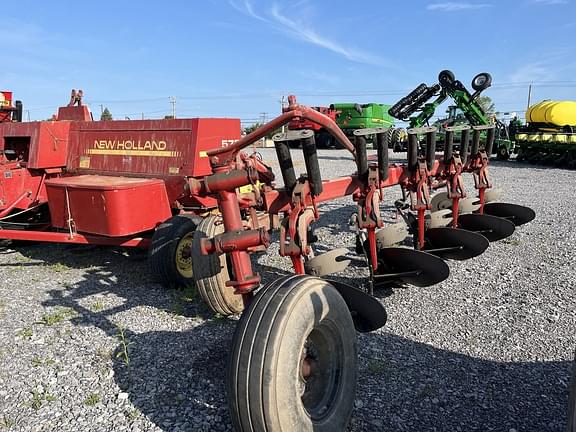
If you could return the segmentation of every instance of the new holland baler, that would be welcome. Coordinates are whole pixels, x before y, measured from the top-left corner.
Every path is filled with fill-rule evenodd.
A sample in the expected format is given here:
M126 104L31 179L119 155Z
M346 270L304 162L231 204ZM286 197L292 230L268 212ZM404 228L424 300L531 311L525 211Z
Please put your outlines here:
M191 283L191 256L184 247L176 247L178 232L185 233L188 226L196 226L193 219L217 207L216 200L210 197L193 196L185 192L186 178L202 177L211 171L206 151L228 146L240 138L240 120L234 119L201 118L189 119L110 121L93 121L88 109L79 99L58 110L57 121L21 122L6 118L0 125L0 239L68 243L111 245L148 248L153 244L151 261L163 283L169 286ZM168 235L153 239L155 230Z

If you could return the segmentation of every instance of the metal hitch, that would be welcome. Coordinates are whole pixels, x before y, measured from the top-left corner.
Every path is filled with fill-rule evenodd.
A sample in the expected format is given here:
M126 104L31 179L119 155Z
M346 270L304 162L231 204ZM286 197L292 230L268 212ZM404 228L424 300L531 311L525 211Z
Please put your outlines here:
M489 215L474 213L470 214L466 214L459 217L459 224L460 228L481 234L491 242L500 240L508 237L514 233L515 225L508 220L500 217Z

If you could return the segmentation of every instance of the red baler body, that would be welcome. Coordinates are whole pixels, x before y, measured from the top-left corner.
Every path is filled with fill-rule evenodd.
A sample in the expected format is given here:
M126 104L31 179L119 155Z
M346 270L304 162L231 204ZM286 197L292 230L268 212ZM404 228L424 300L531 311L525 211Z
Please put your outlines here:
M211 172L207 151L228 146L240 138L240 121L236 119L179 119L157 120L99 121L73 120L90 118L86 106L60 108L59 122L0 123L0 224L16 212L48 204L50 219L43 231L66 231L73 236L75 232L108 237L128 237L142 234L152 230L175 213L184 212L200 213L217 206L215 198L190 196L184 189L187 177L201 178ZM8 229L0 230L0 238L15 238ZM42 233L26 231L33 240L42 240Z

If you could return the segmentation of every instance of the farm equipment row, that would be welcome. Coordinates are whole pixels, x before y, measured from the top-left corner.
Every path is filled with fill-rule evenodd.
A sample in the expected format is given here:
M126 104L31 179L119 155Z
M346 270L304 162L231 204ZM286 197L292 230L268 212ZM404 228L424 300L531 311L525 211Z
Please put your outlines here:
M317 106L311 108L324 114L334 120L341 130L345 133L348 138L352 138L354 131L362 129L369 130L376 128L386 128L390 137L389 141L391 148L400 143L405 136L400 129L394 129L394 120L388 113L389 105L373 103L362 104L354 103L338 103L332 104L328 107ZM310 121L299 119L294 119L288 123L288 130L312 130L315 136L315 140L317 148L327 148L340 145L325 128ZM299 145L299 140L289 142L293 146ZM373 134L367 134L368 141L372 142ZM284 113L287 108L283 108Z
M423 83L389 109L389 113L392 117L408 122L410 128L418 128L428 125L437 108L449 98L453 101L454 105L450 107L450 116L441 122L445 125L454 127L456 120L456 109L460 110L467 123L472 126L493 126L495 134L493 138L494 142L492 146L499 159L508 159L514 148L513 142L509 139L507 127L495 119L491 120L477 100L482 92L491 86L492 80L491 75L487 73L481 73L475 76L472 81L472 87L475 93L470 93L460 81L455 79L455 75L450 70L443 70L438 77L438 83L429 86ZM438 138L439 144L444 145L445 137L443 128L440 128ZM487 138L484 132L481 139L486 142Z
M576 169L576 101L556 101L546 100L530 107L526 113L526 125L518 127L514 132L514 136L518 150L517 160Z
M59 110L58 122L0 123L1 172L0 238L75 243L148 247L152 270L166 286L194 283L203 300L214 311L222 315L242 314L234 336L228 371L228 397L233 425L240 431L344 430L351 414L355 396L357 361L356 331L370 332L386 324L386 308L372 295L377 288L400 285L431 286L450 276L446 260L465 260L482 254L491 242L510 236L517 227L536 217L530 208L497 201L500 192L493 188L488 167L495 135L493 125L447 127L443 155L436 158L436 128L430 127L409 128L407 164L388 163L389 134L387 128L359 129L352 142L331 118L314 109L297 104L295 96L289 96L289 105L280 116L240 139L240 121L227 119L154 120L93 122L80 99ZM312 227L321 218L320 203L351 195L358 208L349 219L356 233L355 251L365 257L370 276L365 284L349 284L325 278L346 268L348 248L315 255L314 244L319 241ZM351 175L323 180L313 130L288 131L273 137L284 188L275 188L273 170L256 154L244 153L244 148L294 120L310 122L321 127L352 155L355 162ZM290 259L295 272L263 287L250 256L268 249L270 228L279 228L280 255ZM394 203L403 222L385 226L380 210L387 187L401 187L404 198ZM306 172L297 176L290 150L296 140L304 153ZM471 197L465 188L462 175L472 174L478 197ZM369 136L377 150L374 158L367 157L366 142ZM426 152L420 152L418 140L424 135ZM412 238L412 248L396 246ZM460 138L460 150L454 150L455 135ZM486 144L481 146L481 135L486 134Z

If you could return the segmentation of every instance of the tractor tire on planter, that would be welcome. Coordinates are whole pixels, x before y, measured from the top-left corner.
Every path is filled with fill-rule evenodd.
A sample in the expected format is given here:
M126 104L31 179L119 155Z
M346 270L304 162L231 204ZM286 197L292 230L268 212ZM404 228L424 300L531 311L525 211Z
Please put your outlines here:
M222 224L216 224L221 218L214 216L207 216L197 227L192 245L192 249L194 277L199 294L212 311L224 316L234 315L240 313L244 307L242 296L234 293L234 288L225 285L230 279L226 254L218 255L214 254L208 255L202 255L200 251L200 242L202 238L211 238L225 231Z
M500 160L508 160L510 156L510 155L507 148L503 146L501 146L498 150L497 154L497 158Z
M328 282L315 277L299 275L290 275L277 280L262 289L242 315L235 332L228 368L228 398L232 421L237 431L248 432L281 432L304 431L331 432L345 430L350 418L354 403L357 375L357 346L355 328L349 311L343 299L335 288Z
M572 375L570 383L570 391L568 411L568 419L567 432L576 432L576 354L575 357L572 369Z
M194 282L191 247L195 231L200 218L196 216L188 215L177 215L167 220L157 227L153 235L148 255L149 264L152 271L162 285L167 288L173 288L193 286Z

